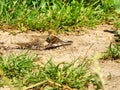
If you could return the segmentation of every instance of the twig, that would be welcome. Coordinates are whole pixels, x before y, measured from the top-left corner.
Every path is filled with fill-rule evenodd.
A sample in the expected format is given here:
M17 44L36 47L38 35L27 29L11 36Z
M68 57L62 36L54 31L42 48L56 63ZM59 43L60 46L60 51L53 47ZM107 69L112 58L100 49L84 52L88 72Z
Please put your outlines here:
M72 89L68 86L59 84L59 83L54 82L50 80L47 81L51 84L57 85L55 86L63 87L63 89L72 90L74 89Z
M54 82L50 80L48 80L49 83L53 85L53 84L57 86L62 87L62 85L58 83Z
M89 51L92 47L94 44L91 44L87 50L84 56L83 60L85 60L87 57L87 55Z
M85 54L82 60L84 61L85 59L86 61L87 55L89 51L92 47L94 44L91 44L85 53ZM80 59L80 55L77 59L78 61ZM77 62L80 63L80 62L81 61Z
M44 80L44 81L37 83L26 88L24 89L27 90L34 87L38 86L47 82L47 80Z

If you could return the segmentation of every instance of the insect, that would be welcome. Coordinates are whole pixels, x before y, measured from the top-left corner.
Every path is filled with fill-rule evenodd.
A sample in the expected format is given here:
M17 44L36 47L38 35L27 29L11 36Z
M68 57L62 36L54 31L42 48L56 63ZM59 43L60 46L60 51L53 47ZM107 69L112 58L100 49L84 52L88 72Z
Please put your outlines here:
M54 35L48 35L47 39L46 37L46 42L47 42L49 47L53 46L55 44L60 44L58 43L63 44L72 44L73 42L74 41L67 40L63 40L58 37Z

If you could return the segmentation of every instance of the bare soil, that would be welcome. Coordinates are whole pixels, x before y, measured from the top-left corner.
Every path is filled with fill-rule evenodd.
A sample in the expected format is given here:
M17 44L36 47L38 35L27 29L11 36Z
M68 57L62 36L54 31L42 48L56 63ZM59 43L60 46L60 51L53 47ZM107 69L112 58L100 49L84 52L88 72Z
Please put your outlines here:
M22 33L12 34L3 30L0 31L0 54L2 54L4 56L14 53L19 54L17 53L25 52L29 50L32 53L37 55L38 57L38 62L37 60L38 65L40 62L47 62L47 60L51 58L57 63L64 62L62 61L70 62L79 57L85 57L86 54L88 58L89 57L92 57L94 54L106 51L106 50L110 43L111 42L113 41L114 35L110 33L106 32L103 31L106 30L114 30L114 26L112 25L98 25L96 29L92 30L87 30L87 32L77 33L61 34L58 36L64 40L72 40L73 42L73 44L71 45L61 46L54 48L45 50L45 45L47 45L47 43L45 40L48 34L46 33L41 33L37 31L33 32ZM119 90L120 88L120 72L119 67L120 69L120 64L110 60L106 60L108 61L100 61L101 71L101 72L103 75L105 83L105 90ZM20 49L23 48L24 48L24 50ZM109 78L110 77L112 78Z

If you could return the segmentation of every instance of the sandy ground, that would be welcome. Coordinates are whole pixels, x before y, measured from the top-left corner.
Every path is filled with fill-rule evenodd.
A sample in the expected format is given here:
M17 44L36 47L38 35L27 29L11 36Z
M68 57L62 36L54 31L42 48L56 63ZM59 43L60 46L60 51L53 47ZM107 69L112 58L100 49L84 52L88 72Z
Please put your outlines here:
M104 52L112 41L113 41L114 35L110 33L106 32L103 31L106 30L114 30L114 29L113 25L100 25L94 30L89 30L86 32L70 34L62 34L58 36L64 40L72 40L73 42L73 44L71 45L63 46L52 49L46 50L44 50L44 46L48 44L45 42L46 36L47 38L47 33L31 32L23 33L19 33L15 35L12 34L8 32L4 32L2 29L0 32L0 54L4 55L5 56L10 54L11 53L18 53L29 50L32 54L33 53L34 53L39 57L38 62L38 63L43 61L44 62L51 58L57 63L64 62L62 61L70 62L78 58L78 57L82 57L81 58L86 56L91 57L95 54L100 52ZM105 90L120 90L120 70L119 72L120 63L117 63L113 61L107 60L109 61L104 61L100 62L101 70L102 73L105 81ZM21 50L20 48L26 48L25 50ZM110 76L111 76L111 78L107 78ZM30 50L28 49L32 49Z

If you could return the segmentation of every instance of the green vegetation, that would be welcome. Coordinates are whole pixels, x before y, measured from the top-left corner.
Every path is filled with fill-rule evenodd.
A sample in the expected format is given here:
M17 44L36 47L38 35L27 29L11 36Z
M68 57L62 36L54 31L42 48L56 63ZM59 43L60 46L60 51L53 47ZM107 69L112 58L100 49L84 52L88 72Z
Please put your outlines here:
M120 14L120 1L118 0L114 0L114 2L116 10L115 11Z
M107 51L105 52L104 59L114 59L112 60L120 59L120 30L116 30L118 31L115 31L114 35L115 43L113 44L114 43L110 43L110 44Z
M57 30L59 33L59 30L69 31L77 27L88 27L92 26L92 27L101 22L103 21L107 22L105 21L110 20L115 21L119 18L116 17L119 16L115 13L114 6L114 1L112 0L71 0L1 0L0 3L0 21L2 25L1 25L3 29L4 28L6 27L2 26L4 24L10 24L19 28L24 31L29 29L32 30L42 30L42 31L50 29Z
M115 60L120 58L120 49L119 45L115 44L112 44L112 42L109 46L107 51L105 52L104 59L110 59Z
M118 18L119 21L115 22L115 26L118 31L120 29L120 20Z
M116 43L120 46L120 30L117 30L114 35Z
M56 65L50 58L46 64L36 65L35 63L36 57L31 55L23 54L19 54L21 55L11 55L7 57L4 57L0 56L0 67L2 71L2 76L4 72L4 77L9 78L11 82L8 84L6 84L13 87L11 88L16 88L20 90L24 88L26 90L30 88L35 88L44 89L46 88L47 90L49 89L59 90L67 88L70 89L70 88L73 89L87 90L89 86L90 85L92 84L93 85L95 90L97 90L101 88L103 88L98 74L92 72L92 70L90 70L90 60L85 60L80 63L76 65L75 64L77 60L68 64L69 63L60 63ZM6 83L0 83L1 86L5 84ZM2 77L1 80L3 80ZM30 85L33 84L32 86Z

